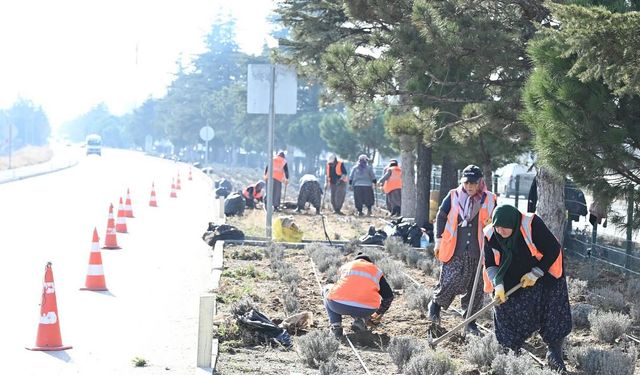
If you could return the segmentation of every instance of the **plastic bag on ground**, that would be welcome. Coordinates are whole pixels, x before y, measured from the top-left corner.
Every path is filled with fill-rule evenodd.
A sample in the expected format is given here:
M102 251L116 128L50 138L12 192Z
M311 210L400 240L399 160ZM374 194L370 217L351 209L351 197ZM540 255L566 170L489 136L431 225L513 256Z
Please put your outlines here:
M295 243L302 242L303 232L295 223L292 216L281 216L276 218L273 224L273 239L278 242L293 242Z

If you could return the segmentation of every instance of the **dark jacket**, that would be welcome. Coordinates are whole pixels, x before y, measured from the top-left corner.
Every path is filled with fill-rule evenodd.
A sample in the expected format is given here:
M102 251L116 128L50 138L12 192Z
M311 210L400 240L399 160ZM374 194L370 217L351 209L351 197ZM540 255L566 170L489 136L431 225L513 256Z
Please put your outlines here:
M381 304L376 313L381 315L385 313L389 308L394 298L394 295L392 290L384 276L383 275L379 282L380 288L379 293L382 299Z
M520 236L516 245L516 250L513 255L512 261L504 277L504 286L506 291L519 283L522 276L531 271L532 267L537 267L546 273L540 280L549 282L556 279L547 272L560 253L560 245L555 237L547 227L545 223L538 216L534 216L532 224L532 239L537 248L543 255L540 261L533 257L522 236ZM485 260L485 266L488 268L496 265L492 248L502 252L502 249L496 238L497 234L495 231L490 240L485 242L484 252Z

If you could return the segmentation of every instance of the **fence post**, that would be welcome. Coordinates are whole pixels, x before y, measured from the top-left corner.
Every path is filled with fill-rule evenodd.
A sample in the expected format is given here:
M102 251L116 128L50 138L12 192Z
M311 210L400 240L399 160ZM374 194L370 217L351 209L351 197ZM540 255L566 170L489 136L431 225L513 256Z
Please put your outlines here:
M515 207L518 208L519 195L520 191L519 189L520 187L520 175L516 175L515 178Z
M632 255L633 249L633 243L632 239L633 235L633 222L634 200L634 189L633 185L630 185L628 195L627 225L626 232L626 254L625 269L628 270L630 269L630 255Z
M499 176L494 173L493 176L493 181L492 190L490 190L496 194L498 194L498 180Z
M597 233L597 222L595 222L592 227L591 246L591 248L587 251L587 255L589 258L593 255L596 255Z

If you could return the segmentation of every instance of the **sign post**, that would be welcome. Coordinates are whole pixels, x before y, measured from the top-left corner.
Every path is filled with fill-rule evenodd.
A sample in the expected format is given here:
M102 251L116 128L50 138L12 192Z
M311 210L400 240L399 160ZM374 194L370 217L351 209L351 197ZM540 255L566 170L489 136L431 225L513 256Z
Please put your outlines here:
M199 135L200 134L201 139L205 141L205 166L209 165L208 164L208 150L209 152L208 142L214 138L215 133L213 128L209 126L205 126L200 129Z
M271 239L273 207L273 166L275 114L295 114L297 107L297 76L294 68L281 65L265 64L248 64L247 102L247 113L268 114L268 165L266 205L267 210L266 223L266 237Z

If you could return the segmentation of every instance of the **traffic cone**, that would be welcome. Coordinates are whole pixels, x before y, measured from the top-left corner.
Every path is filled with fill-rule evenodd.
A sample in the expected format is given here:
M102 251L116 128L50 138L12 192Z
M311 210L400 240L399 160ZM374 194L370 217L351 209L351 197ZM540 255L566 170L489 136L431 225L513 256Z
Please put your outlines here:
M109 214L104 246L102 247L105 249L120 249L117 243L116 231L115 228L113 214L113 206L111 203L109 209Z
M94 228L88 271L84 287L79 290L100 291L107 291L107 288L103 268L98 234L96 228Z
M123 208L123 204L122 197L120 197L118 210L115 228L116 232L121 233L126 233L128 232L126 223L126 219L125 212Z
M124 208L125 212L125 216L128 218L134 218L133 212L132 210L132 206L131 202L129 189L127 189L127 192L125 204Z
M177 177L176 186L176 190L181 190L181 184L180 175L178 172Z
M188 180L191 181L192 179L192 170L190 166L189 171Z
M51 262L48 262L45 268L40 315L37 337L35 346L25 348L29 350L40 351L57 351L71 349L71 346L65 346L62 344L56 298L53 274L51 266Z
M152 183L152 187L150 199L149 204L150 207L159 207L157 206L156 195L154 185L154 183Z
M170 197L173 198L177 198L176 190L173 178L172 180L171 189Z

